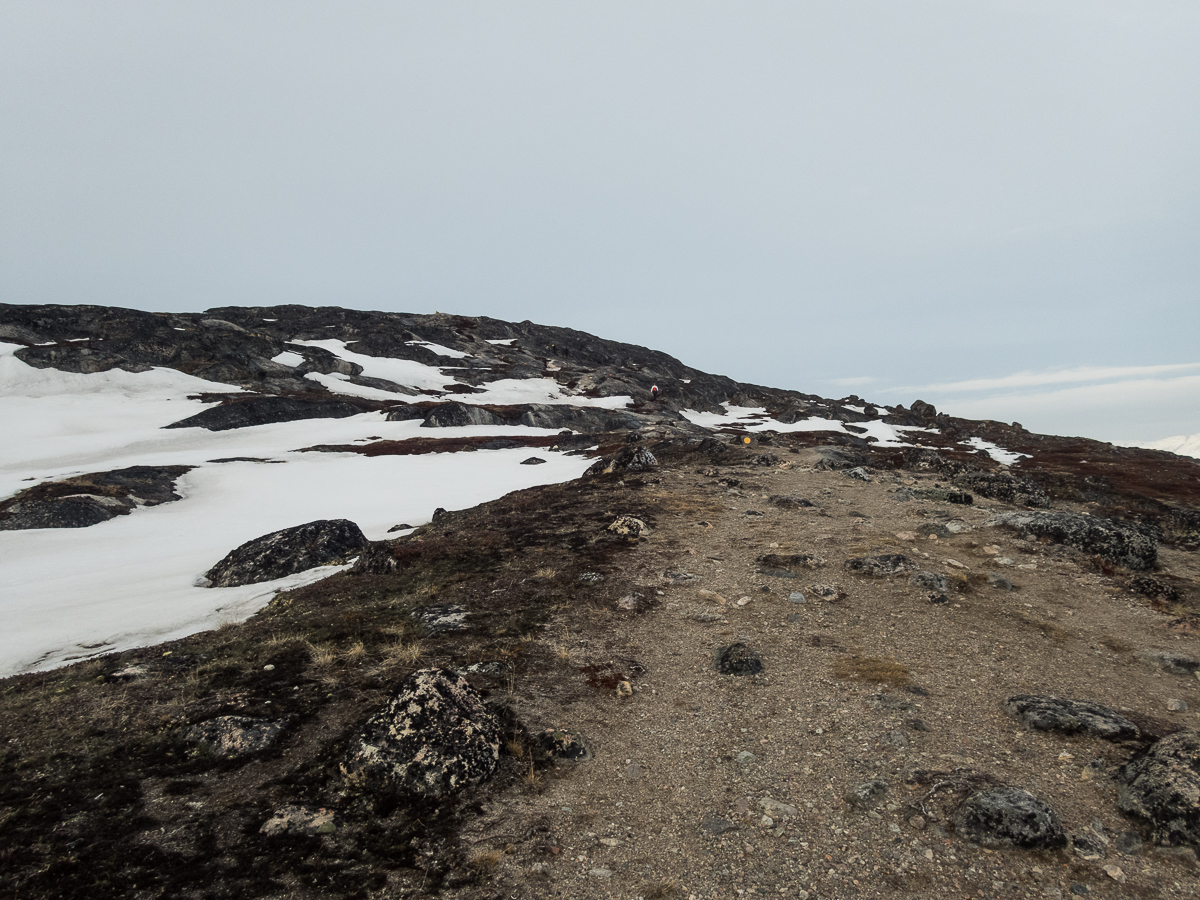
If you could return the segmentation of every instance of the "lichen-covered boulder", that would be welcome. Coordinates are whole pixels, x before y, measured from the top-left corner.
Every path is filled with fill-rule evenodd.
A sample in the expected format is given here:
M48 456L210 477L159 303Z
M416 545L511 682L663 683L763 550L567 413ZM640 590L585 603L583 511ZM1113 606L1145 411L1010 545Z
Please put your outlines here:
M718 648L714 656L714 660L717 670L722 674L738 676L754 675L762 672L764 668L760 656L741 642L737 642L730 645Z
M222 716L196 724L187 732L187 739L214 754L223 757L238 757L261 751L276 743L288 725L288 719L272 720L243 716Z
M1066 836L1058 817L1052 808L1024 790L1010 787L1002 787L977 792L966 798L956 811L954 818L955 831L963 838L986 847L998 848L1053 849L1066 845Z
M1053 542L1067 545L1087 553L1096 554L1116 564L1132 570L1145 570L1153 568L1157 562L1158 536L1150 527L1100 517L1060 512L1029 512L1000 513L989 524L1005 526L1024 533L1047 538Z
M612 457L606 457L599 460L587 469L584 474L588 476L618 472L639 472L651 469L659 465L656 458L647 448L634 446L625 448Z
M1108 740L1137 739L1141 733L1136 725L1109 708L1089 701L1080 701L1044 695L1019 695L1008 698L1004 703L1006 712L1030 728L1037 730L1069 733L1086 732Z
M379 788L430 797L442 797L490 779L499 764L502 729L498 718L464 677L442 669L423 669L409 675L395 698L367 720L340 768L347 777L368 789Z
M1118 806L1125 813L1149 822L1155 843L1168 846L1183 845L1200 846L1200 732L1179 732L1163 738L1151 746L1145 753L1129 762L1117 772Z
M953 482L957 486L971 490L983 496L1004 502L1036 508L1047 508L1050 504L1050 498L1042 488L1030 481L1002 472L964 472L954 477Z
M354 522L342 519L316 521L274 532L247 542L232 551L205 574L212 587L228 587L265 582L331 563L342 561L368 545L366 537Z

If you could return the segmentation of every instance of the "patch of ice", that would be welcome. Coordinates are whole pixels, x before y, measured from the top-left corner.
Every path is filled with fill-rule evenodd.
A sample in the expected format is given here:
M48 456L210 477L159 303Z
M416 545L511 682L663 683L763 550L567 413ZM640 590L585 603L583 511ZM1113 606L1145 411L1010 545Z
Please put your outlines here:
M420 340L407 341L406 344L425 347L438 355L451 358L469 358L471 354L450 348L432 342Z
M509 339L497 339L487 340L486 342L490 344L497 345L512 345L516 340L514 337Z
M1023 458L1031 458L1031 454L1024 454L1011 451L1001 448L997 445L977 437L973 437L963 442L980 452L985 452L994 460L1006 466L1012 465Z
M289 366L294 367L304 362L304 357L293 351L284 351L272 358L272 362L280 363Z

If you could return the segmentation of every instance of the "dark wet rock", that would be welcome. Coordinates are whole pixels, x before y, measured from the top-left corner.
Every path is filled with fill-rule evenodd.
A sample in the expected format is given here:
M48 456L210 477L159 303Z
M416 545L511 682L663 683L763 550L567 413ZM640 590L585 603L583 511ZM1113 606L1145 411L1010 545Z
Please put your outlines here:
M442 669L424 669L410 674L393 700L367 720L340 767L349 780L370 789L382 789L436 798L445 796L490 779L499 764L502 728L498 717L464 678Z
M355 523L344 519L316 521L274 532L247 542L235 549L206 573L212 587L228 587L265 582L319 566L344 561L367 546L368 541Z
M945 605L949 603L949 597L944 593L930 593L927 598L928 602L932 605Z
M1176 602L1181 598L1175 586L1162 579L1146 575L1138 575L1130 578L1128 583L1131 590L1150 599L1166 603Z
M592 751L580 734L572 730L554 729L547 729L533 736L531 742L535 755L545 759L572 761L584 761L592 758Z
M990 848L1055 849L1066 845L1066 836L1058 817L1052 808L1026 791L1010 787L1001 787L974 793L964 800L954 815L955 831L965 839Z
M584 472L585 476L613 473L646 471L657 466L659 462L648 449L635 445L623 449L613 457L601 458Z
M1171 674L1188 677L1195 675L1200 669L1200 661L1188 656L1170 651L1154 650L1146 650L1138 653L1138 658L1153 665Z
M472 425L485 425L492 426L506 424L502 418L479 406L454 402L447 402L436 406L429 410L421 427L458 427Z
M950 589L947 577L941 574L923 570L912 573L909 577L908 583L919 588L940 593L944 593Z
M1164 846L1200 845L1200 732L1180 732L1165 737L1154 744L1143 754L1119 769L1116 775L1118 790L1118 807L1124 812L1149 824L1154 842Z
M1026 534L1047 538L1056 543L1065 544L1087 553L1097 554L1115 564L1134 570L1151 569L1157 562L1158 536L1150 527L1105 518L1062 512L1031 512L1000 513L990 524L1004 526Z
M415 621L419 623L425 634L429 636L468 630L471 626L467 623L468 611L464 606L452 604L438 604L417 609L413 611L412 616Z
M773 495L768 498L767 502L772 505L782 509L814 508L814 504L808 500L799 496L781 495Z
M740 676L753 675L762 672L764 668L761 659L757 653L749 649L744 643L739 642L717 649L715 656L716 669L722 674Z
M44 482L0 502L0 531L51 528L74 528L89 527L129 513L139 506L152 506L181 499L174 489L176 480L194 467L188 466L135 466L111 471L82 475L56 482Z
M1030 481L1016 477L1008 473L964 472L954 477L953 481L955 485L972 491L979 495L1003 502L1035 508L1046 508L1050 506L1050 498L1042 488Z
M1046 731L1056 731L1069 734L1083 732L1109 740L1137 739L1140 735L1140 730L1135 724L1108 707L1088 701L1081 701L1044 695L1019 695L1010 697L1004 702L1005 711L1031 729Z
M187 733L187 739L213 754L223 757L238 757L258 752L274 745L286 730L289 719L271 720L241 716L222 716L194 725Z
M311 836L337 833L339 825L338 816L334 810L300 805L288 805L277 810L260 828L260 833L270 837L282 835L300 835Z
M918 564L913 560L901 554L883 554L849 559L844 563L845 568L852 573L876 577L884 577L919 568Z
M814 554L770 554L759 556L756 561L759 567L758 573L774 577L795 578L801 571L817 569L825 565L826 560Z
M164 427L169 429L199 427L212 431L222 431L275 423L322 418L344 418L363 413L363 409L348 402L334 399L310 399L264 395L243 398L237 398L226 401Z
M542 458L534 456L535 457L530 457L524 460L519 464L523 465L538 465L545 464L546 460Z

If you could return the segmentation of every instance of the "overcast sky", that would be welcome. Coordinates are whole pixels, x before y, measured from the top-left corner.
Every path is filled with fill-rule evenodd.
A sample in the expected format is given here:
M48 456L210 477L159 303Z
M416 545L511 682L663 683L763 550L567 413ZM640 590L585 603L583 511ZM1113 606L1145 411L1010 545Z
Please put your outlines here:
M1200 433L1200 2L946 0L790 2L269 2L15 2L0 0L0 299L7 302L122 305L164 311L285 303L479 315L563 325L664 350L699 368L750 382L905 405L919 397L953 414L1020 421L1033 430L1121 441Z

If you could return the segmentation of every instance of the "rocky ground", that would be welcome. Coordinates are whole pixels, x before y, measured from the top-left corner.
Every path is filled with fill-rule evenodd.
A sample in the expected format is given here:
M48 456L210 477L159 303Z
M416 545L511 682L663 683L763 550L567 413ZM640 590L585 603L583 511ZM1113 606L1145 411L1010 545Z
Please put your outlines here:
M7 897L645 897L1188 897L1197 895L1198 790L1200 570L1187 503L1169 488L1188 464L1162 453L1119 464L1120 449L1088 444L1089 465L1112 465L1102 477L1070 470L1065 441L1013 469L1027 481L966 486L953 453L814 447L811 435L724 444L681 437L626 445L614 434L607 460L648 445L658 462L513 494L471 510L445 512L407 538L368 547L353 570L278 597L254 619L180 641L0 682L0 882ZM1152 808L1140 793L1151 747L1178 751L1163 769L1177 795ZM1117 545L1080 527L1071 514L1119 512L1142 519ZM992 523L1031 508L1064 517L1052 527ZM417 760L391 757L419 734ZM1083 709L1027 697L1096 703Z

